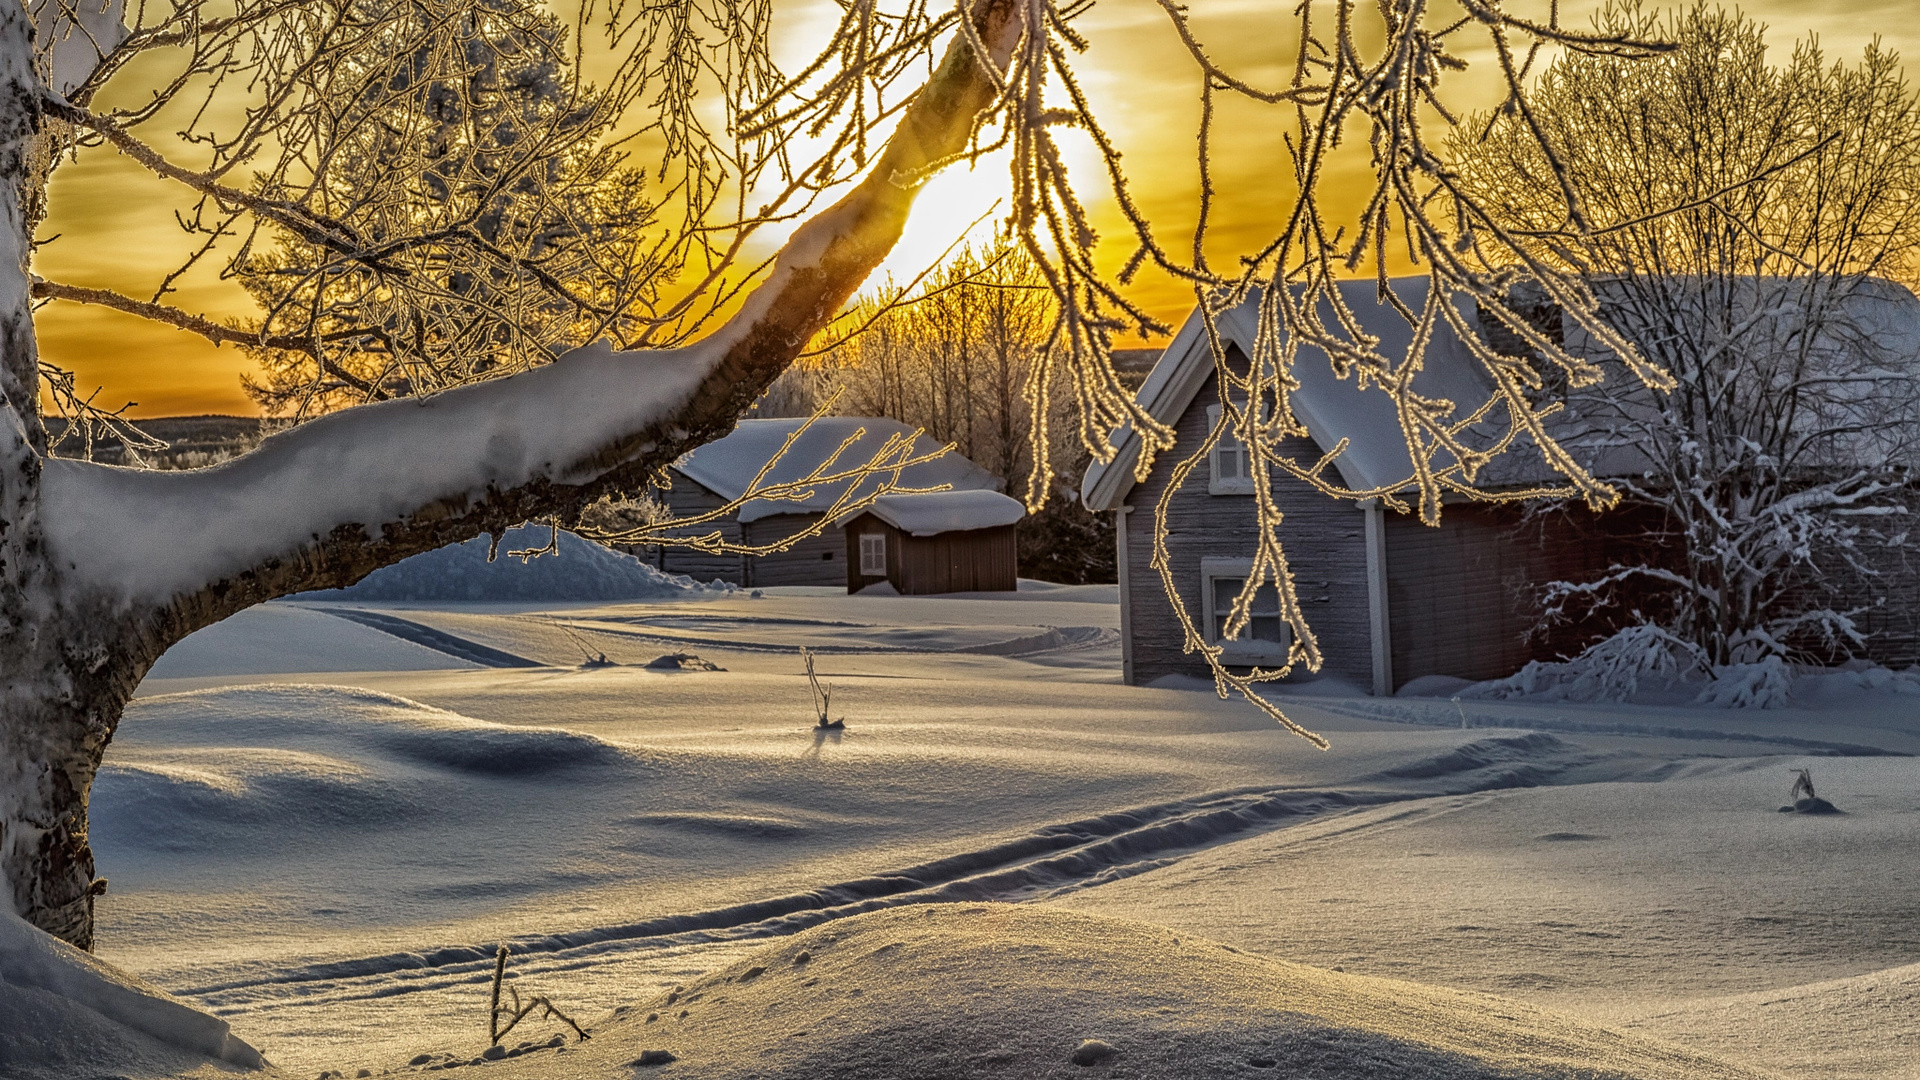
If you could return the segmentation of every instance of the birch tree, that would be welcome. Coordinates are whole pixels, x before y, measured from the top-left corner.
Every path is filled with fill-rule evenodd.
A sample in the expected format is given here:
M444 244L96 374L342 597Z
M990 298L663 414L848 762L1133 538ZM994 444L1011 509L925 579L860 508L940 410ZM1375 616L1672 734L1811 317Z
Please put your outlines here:
M1576 382L1599 376L1502 304L1513 283L1532 282L1642 382L1669 380L1601 319L1593 291L1539 240L1500 226L1437 153L1430 128L1457 115L1442 90L1474 35L1491 55L1509 114L1528 120L1574 231L1591 230L1558 147L1543 140L1525 91L1544 48L1635 58L1663 48L1634 34L1564 28L1556 5L1467 0L1439 15L1422 0L1276 2L1294 64L1277 86L1260 86L1213 59L1192 10L1159 0L1199 104L1196 227L1173 243L1147 221L1075 70L1090 41L1075 24L1092 0L847 0L813 60L789 74L771 62L769 0L583 4L571 38L602 30L614 55L591 93L577 56L554 109L489 102L489 42L552 40L499 0L277 0L33 1L0 1L0 550L0 878L16 911L49 932L86 947L99 881L87 839L87 793L129 696L155 658L185 635L255 603L302 590L344 586L400 558L536 518L571 523L600 497L635 489L690 448L724 434L836 314L898 238L919 184L949 162L1006 151L1010 228L1053 292L1058 310L1033 388L1071 387L1082 447L1107 461L1109 431L1128 423L1143 436L1142 472L1173 434L1136 404L1107 358L1118 336L1167 330L1123 290L1145 266L1189 284L1207 317L1260 295L1263 324L1249 370L1233 370L1218 350L1223 422L1250 451L1263 530L1245 590L1227 620L1232 637L1261 589L1277 585L1294 639L1286 665L1232 674L1182 613L1223 694L1237 690L1289 728L1325 746L1252 689L1320 658L1288 571L1270 478L1286 472L1341 498L1380 498L1437 522L1443 495L1477 493L1477 471L1522 439L1566 482L1504 497L1560 492L1605 505L1616 498L1547 433L1535 365L1476 347L1495 394L1488 402L1430 401L1412 389L1434 326L1462 318L1455 297L1474 296ZM39 407L41 385L74 385L36 354L34 302L98 303L219 341L296 355L312 391L365 401L302 424L217 467L164 474L50 457ZM191 258L274 275L263 318L234 327L179 308L170 277L147 300L33 276L33 239L53 169L94 146L109 147L190 195ZM1287 401L1301 349L1320 349L1343 378L1388 389L1399 407L1413 471L1375 491L1348 491L1280 449L1301 428ZM642 135L654 184L643 209L663 226L636 257L590 270L613 285L583 292L556 275L547 211L578 205L513 188L514 177L573 177L623 133ZM1222 96L1246 101L1286 135L1288 183L1273 235L1215 268L1214 113ZM1059 139L1066 130L1092 143L1119 226L1117 273L1099 258L1091 210L1067 173ZM1335 287L1340 276L1370 271L1416 332L1406 353L1382 353ZM1420 262L1439 301L1411 312L1384 287L1390 246ZM1322 202L1327 176L1356 161L1367 176L1354 214ZM510 142L437 129L488 111L524 126ZM525 223L490 229L499 193L527 194ZM500 334L466 329L503 301L527 315ZM187 139L157 146L150 134L184 113ZM431 155L385 137L384 128L430 134ZM391 184L341 174L369 163L394 170ZM115 423L69 392L77 420ZM774 259L758 257L765 236L791 229ZM1034 440L1035 476L1052 472L1046 440ZM105 93L160 72L147 93ZM1176 464L1175 487L1212 449Z
M1866 644L1855 619L1877 573L1907 544L1910 476L1920 457L1920 301L1901 283L1920 269L1920 105L1893 55L1871 46L1856 64L1830 63L1811 39L1798 42L1782 65L1769 63L1761 25L1735 13L1698 5L1664 23L1633 5L1617 5L1606 16L1616 32L1666 38L1676 49L1644 63L1570 54L1548 68L1533 95L1533 120L1563 152L1567 176L1595 227L1584 237L1567 231L1558 201L1542 193L1554 172L1525 123L1496 117L1485 137L1453 140L1464 183L1506 228L1554 239L1560 257L1589 281L1609 320L1674 380L1662 393L1620 378L1552 391L1569 407L1561 441L1613 479L1629 503L1653 509L1665 526L1648 539L1672 557L1616 567L1599 580L1555 583L1545 597L1549 617L1605 604L1633 611L1685 643L1708 673L1773 657L1829 662ZM1618 372L1619 360L1577 338L1570 346ZM1554 313L1536 303L1535 322L1547 327Z

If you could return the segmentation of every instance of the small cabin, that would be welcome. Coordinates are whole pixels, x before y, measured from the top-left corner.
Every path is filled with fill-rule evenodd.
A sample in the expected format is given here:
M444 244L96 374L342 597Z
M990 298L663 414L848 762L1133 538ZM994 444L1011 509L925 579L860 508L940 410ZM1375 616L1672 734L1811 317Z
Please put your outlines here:
M996 491L972 490L890 495L877 498L869 508L845 524L847 591L853 594L885 582L901 595L983 591L1012 591L1017 588L1017 523L1025 514L1020 502Z
M888 417L818 417L809 425L805 418L745 419L728 435L689 452L669 468L670 487L658 495L673 519L685 519L721 510L759 487L800 481L831 461L828 472L847 472L869 462L892 439L910 441L909 457L932 455L942 444ZM851 586L856 577L843 521L827 521L820 530L782 550L762 555L705 552L668 545L638 545L626 550L666 573L689 575L698 581L723 580L745 587L786 586ZM815 484L798 500L748 499L723 519L688 530L697 533L720 532L724 540L744 546L774 544L820 525L854 480ZM983 493L1019 505L998 493L1005 483L956 452L949 452L901 469L862 477L856 496L889 483L905 488L948 488L943 494Z

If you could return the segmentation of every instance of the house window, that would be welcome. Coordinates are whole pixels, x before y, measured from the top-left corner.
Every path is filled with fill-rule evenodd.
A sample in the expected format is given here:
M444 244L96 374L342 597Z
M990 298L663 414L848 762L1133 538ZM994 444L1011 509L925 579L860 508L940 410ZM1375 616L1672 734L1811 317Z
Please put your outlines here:
M1209 493L1215 495L1254 494L1248 449L1235 437L1230 427L1221 434L1209 458ZM1209 427L1219 424L1223 409L1218 404L1207 408Z
M886 537L884 533L864 533L859 536L860 573L864 576L886 576Z
M1277 587L1271 583L1262 585L1254 597L1248 622L1233 639L1224 638L1224 630L1234 602L1251 574L1252 560L1207 558L1202 560L1202 598L1203 630L1207 643L1224 646L1222 659L1228 662L1277 664L1285 661L1290 638L1287 626L1282 617Z

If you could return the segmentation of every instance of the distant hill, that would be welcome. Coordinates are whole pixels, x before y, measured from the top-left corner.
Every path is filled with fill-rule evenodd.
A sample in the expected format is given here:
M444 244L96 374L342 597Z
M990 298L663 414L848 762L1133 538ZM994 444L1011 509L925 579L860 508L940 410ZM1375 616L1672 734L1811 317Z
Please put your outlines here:
M181 469L202 467L236 456L255 445L260 440L262 419L255 417L209 414L205 415L153 418L133 421L134 425L148 434L169 444L165 450L145 455L156 466L165 469ZM82 451L77 438L59 445L68 427L64 418L50 417L45 420L50 443L55 444L57 456L78 457ZM105 438L94 443L93 460L108 464L124 464L124 447L117 438Z
M1164 350L1160 347L1144 348L1114 349L1111 354L1116 372L1124 383L1135 390L1142 384Z

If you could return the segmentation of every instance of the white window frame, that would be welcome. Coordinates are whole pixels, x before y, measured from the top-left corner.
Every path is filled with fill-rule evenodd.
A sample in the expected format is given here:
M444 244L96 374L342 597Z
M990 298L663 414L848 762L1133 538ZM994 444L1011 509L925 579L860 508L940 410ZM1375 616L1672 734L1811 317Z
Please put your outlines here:
M1250 466L1250 457L1247 447L1236 438L1230 426L1223 432L1208 457L1209 479L1208 491L1210 495L1251 495L1256 493ZM1227 475L1222 467L1222 451L1228 451L1239 460L1238 475ZM1209 429L1219 424L1223 411L1221 404L1207 406L1207 418Z
M1227 612L1215 610L1215 580L1224 578L1245 581L1252 573L1252 559L1206 557L1201 560L1202 631L1207 644L1223 646L1222 660L1230 663L1276 665L1285 662L1290 644L1290 629L1283 620L1280 624L1280 641L1269 641L1244 638L1223 641L1216 639L1216 616L1225 616ZM1250 632L1250 625L1242 633Z
M886 536L885 532L866 532L859 534L859 571L862 576L875 577L887 577Z

